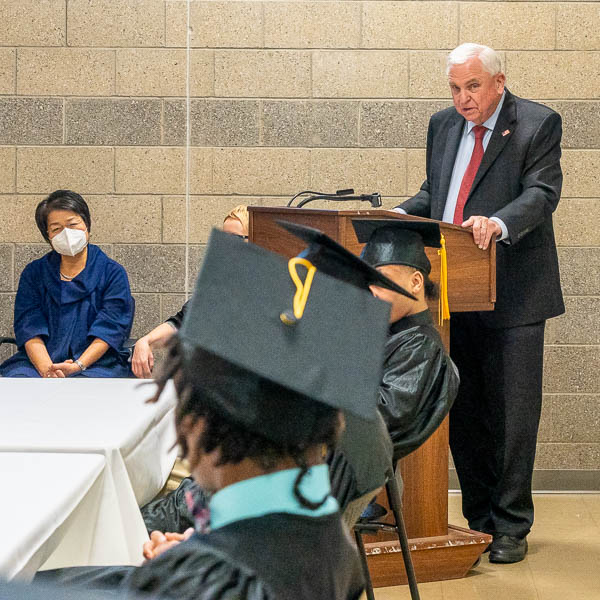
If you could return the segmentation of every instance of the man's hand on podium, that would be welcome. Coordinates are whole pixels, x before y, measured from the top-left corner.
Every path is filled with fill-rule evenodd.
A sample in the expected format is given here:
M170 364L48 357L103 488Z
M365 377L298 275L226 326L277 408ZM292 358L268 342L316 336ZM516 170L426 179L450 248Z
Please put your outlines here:
M496 222L483 216L472 216L461 224L463 228L472 227L473 236L475 244L481 249L486 250L488 247L491 239L494 234L498 236L502 236L502 229Z

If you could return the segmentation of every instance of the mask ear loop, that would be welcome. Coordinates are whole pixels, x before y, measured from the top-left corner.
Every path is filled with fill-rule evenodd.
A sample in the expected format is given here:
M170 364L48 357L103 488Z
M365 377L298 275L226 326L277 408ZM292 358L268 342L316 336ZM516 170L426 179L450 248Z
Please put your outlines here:
M314 276L317 269L311 262L304 258L294 257L288 261L288 269L292 280L296 287L296 292L293 299L293 316L288 310L280 314L280 318L283 323L287 325L294 325L302 318L306 305ZM297 265L303 265L307 270L307 274L303 283L297 271Z

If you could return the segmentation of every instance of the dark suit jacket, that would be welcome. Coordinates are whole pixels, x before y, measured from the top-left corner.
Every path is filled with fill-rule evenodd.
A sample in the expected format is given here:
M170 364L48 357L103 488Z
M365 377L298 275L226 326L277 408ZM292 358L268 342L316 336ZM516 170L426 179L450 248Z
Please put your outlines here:
M552 220L552 214L559 201L562 183L562 173L560 165L562 128L560 115L548 107L516 97L506 90L505 100L464 208L465 221L470 215L496 216L506 224L510 242L497 244L497 300L494 312L480 313L490 327L509 327L533 323L561 314L564 310ZM427 178L416 195L399 206L410 214L441 220L443 213L454 164L465 120L452 106L433 115L429 124L427 143Z

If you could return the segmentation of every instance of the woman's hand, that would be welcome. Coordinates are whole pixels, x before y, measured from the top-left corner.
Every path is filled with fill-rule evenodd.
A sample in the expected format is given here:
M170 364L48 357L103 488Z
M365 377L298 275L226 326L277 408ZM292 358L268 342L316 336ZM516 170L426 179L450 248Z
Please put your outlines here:
M54 365L50 363L49 367L40 375L44 378L65 378L65 375L63 371L59 369L54 369Z
M146 335L135 343L133 355L131 363L134 375L139 378L151 378L154 364L154 358L150 344Z
M61 363L56 363L51 365L49 369L47 377L67 377L81 372L80 368L71 358Z
M174 546L188 539L194 532L194 528L188 528L183 534L167 532L163 533L159 531L153 531L150 536L150 541L144 543L143 548L143 556L148 560L155 558Z

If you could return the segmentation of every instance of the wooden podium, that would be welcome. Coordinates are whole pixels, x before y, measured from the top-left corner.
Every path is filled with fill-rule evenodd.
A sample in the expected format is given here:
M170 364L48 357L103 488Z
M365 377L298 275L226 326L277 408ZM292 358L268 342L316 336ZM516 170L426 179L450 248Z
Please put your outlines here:
M404 483L403 510L415 571L419 582L435 581L464 577L491 540L491 535L448 525L448 422L447 418L426 443L401 461L400 467ZM249 239L254 243L289 258L298 254L305 246L303 242L277 225L276 220L285 220L319 229L355 254L359 255L363 245L358 242L352 223L352 218L397 219L426 221L430 220L383 210L357 210L347 211L302 209L279 207L249 207ZM495 244L491 243L487 251L480 250L474 243L471 232L454 225L440 222L440 228L446 240L448 268L448 293L451 312L493 310L495 299ZM372 538L374 542L365 544L372 581L375 587L389 586L407 583L398 542L388 534L379 534ZM439 259L437 249L426 248L432 266L431 279L435 282L439 281ZM449 327L447 323L438 328L447 347L449 346ZM429 308L437 321L437 303ZM385 505L385 499L380 497L377 501Z

